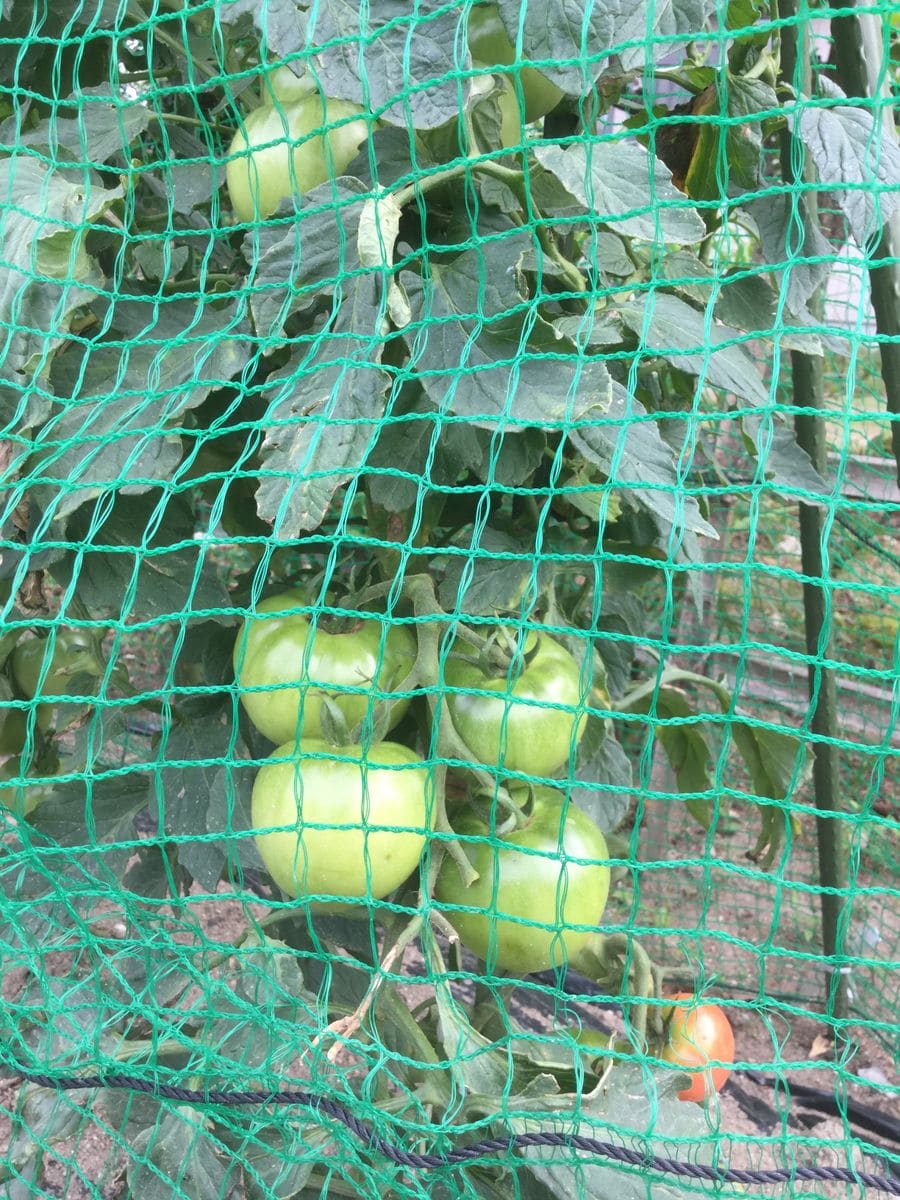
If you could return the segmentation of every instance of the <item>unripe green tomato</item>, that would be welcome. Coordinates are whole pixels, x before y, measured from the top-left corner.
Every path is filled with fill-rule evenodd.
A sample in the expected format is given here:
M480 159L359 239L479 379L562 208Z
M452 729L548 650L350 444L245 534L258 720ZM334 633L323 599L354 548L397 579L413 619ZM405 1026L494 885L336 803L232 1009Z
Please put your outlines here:
M497 65L508 66L516 63L516 51L506 32L495 5L474 7L469 16L468 33L469 45L473 58L489 66ZM535 122L556 107L564 97L564 93L538 70L531 67L521 67L518 72L524 103L524 118L526 125ZM508 74L504 77L509 81L515 98L516 90L513 74ZM522 141L520 134L515 141Z
M368 136L369 128L365 119L346 120L362 112L358 106L342 100L323 100L317 93L296 103L261 107L246 116L243 129L237 131L229 149L226 167L226 180L235 215L244 223L271 217L282 201L293 195L300 195L325 182L341 175ZM324 128L338 121L343 123L332 129Z
M263 75L260 86L261 104L265 106L273 106L277 102L282 106L303 100L319 90L315 79L308 71L299 76L287 65L282 64L268 69Z
M535 653L515 678L510 695L507 672L488 676L478 665L451 653L444 668L445 684L461 691L448 693L446 702L455 729L477 761L491 768L548 778L569 759L570 748L582 739L587 714L550 706L563 705L575 710L583 702L579 666L568 650L545 634L530 632L525 642L525 654ZM505 714L505 749L502 735ZM476 690L493 694L475 695Z
M97 690L99 677L103 672L104 666L91 639L82 631L62 628L57 630L50 664L42 683L40 679L45 659L50 650L51 639L28 635L18 642L10 658L13 677L22 694L29 698L39 697L41 703L37 707L37 723L42 730L48 728L53 716L54 706L71 713L80 706L60 704L74 692L94 694Z
M474 836L485 840L461 843L479 878L466 888L454 859L446 854L436 883L435 898L442 904L464 906L475 911L445 910L445 916L457 931L463 944L488 964L489 970L507 970L519 975L570 964L589 942L605 908L609 890L608 851L604 835L592 819L552 788L538 787L533 790L533 805L526 824L497 838L482 821L471 815L454 821L454 832L462 838Z
M0 713L0 756L18 755L25 744L27 733L27 724L25 711L18 708L4 708Z
M270 615L305 603L295 591L270 598L257 606L256 617L246 619L235 645L234 662L240 698L251 721L262 734L277 744L295 741L301 729L304 739L323 736L322 703L328 697L336 706L351 730L365 718L371 703L382 699L377 692L389 694L408 676L416 657L415 639L405 627L390 625L382 643L382 621L376 618L359 622L358 627L346 633L329 633L320 627L312 629L307 617L295 611L284 616ZM390 706L390 728L394 728L409 707L409 696L391 700L383 698ZM278 689L264 693L245 690L273 685ZM356 692L333 690L341 687L356 688Z
M7 759L0 767L0 803L18 816L27 816L38 807L40 803L52 793L52 785L44 784L20 784L16 786L11 785L10 781L18 777L21 771L21 763L19 757Z
M375 743L365 753L360 745L337 748L304 736L302 752L297 753L293 739L273 752L272 759L289 757L288 761L267 763L258 772L251 796L252 825L261 831L255 839L265 866L276 884L289 896L323 896L315 905L325 910L344 906L339 902L379 900L403 883L417 867L433 822L427 797L428 772L418 755L403 745L387 742Z

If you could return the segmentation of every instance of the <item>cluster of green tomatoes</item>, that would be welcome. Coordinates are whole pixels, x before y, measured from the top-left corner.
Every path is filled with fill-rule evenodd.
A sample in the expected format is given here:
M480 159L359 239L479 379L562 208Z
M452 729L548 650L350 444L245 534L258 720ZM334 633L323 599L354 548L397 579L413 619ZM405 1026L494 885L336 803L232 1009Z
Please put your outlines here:
M431 773L417 751L386 736L405 716L414 697L407 684L416 662L416 642L407 625L373 615L340 632L329 632L300 612L302 596L289 592L263 601L242 626L234 651L239 696L253 725L277 747L256 775L251 808L259 849L271 877L285 892L324 906L382 900L416 872L429 841L436 848ZM594 932L606 904L610 878L606 840L594 821L551 786L516 784L517 776L551 777L566 764L585 727L580 666L565 647L547 635L531 631L515 674L454 647L443 663L441 680L427 681L441 689L441 710L470 757L467 765L505 781L518 819L505 828L502 811L481 812L464 801L451 811L452 833L478 877L464 882L456 859L445 852L433 893L465 945L495 967L525 974L572 960Z

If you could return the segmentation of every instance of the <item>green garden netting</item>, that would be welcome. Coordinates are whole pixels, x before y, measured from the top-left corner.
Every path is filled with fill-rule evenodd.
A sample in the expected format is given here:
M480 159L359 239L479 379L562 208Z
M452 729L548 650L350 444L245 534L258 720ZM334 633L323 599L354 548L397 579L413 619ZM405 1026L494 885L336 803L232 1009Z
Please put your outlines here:
M550 1200L750 1194L832 1197L900 1191L900 892L898 888L900 647L900 154L895 126L900 78L900 19L892 3L842 7L773 0L375 2L3 0L0 6L0 398L2 474L0 681L1 1196L240 1198L437 1196Z

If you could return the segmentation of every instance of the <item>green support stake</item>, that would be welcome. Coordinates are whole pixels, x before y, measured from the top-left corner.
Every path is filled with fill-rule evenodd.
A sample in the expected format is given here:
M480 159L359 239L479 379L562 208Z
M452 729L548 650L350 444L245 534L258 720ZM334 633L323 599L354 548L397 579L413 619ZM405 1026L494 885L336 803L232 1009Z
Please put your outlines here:
M826 1014L838 1022L848 1017L850 993L843 943L846 922L847 852L838 815L840 811L839 764L834 742L839 736L834 671L821 664L831 656L830 602L825 583L823 541L824 522L822 508L801 503L799 517L802 571L809 582L804 584L804 610L811 710L811 730L817 739L813 778L818 817L817 832L823 951L829 967L826 983ZM821 359L793 350L791 357L794 404L806 411L795 418L797 440L822 475L828 469L824 419L824 385ZM808 22L798 19L799 0L779 0L779 17L789 22L782 31L781 72L782 81L809 96L813 91ZM814 177L803 144L786 130L781 139L781 163L784 180L798 189ZM816 219L816 193L812 188L799 193L812 222Z

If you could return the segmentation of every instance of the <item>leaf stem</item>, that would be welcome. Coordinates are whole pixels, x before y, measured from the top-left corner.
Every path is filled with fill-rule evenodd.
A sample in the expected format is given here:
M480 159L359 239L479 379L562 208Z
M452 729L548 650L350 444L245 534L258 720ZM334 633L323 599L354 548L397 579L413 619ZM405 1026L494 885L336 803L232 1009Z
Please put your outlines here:
M194 58L187 47L166 31L159 24L152 27L152 38L161 42L179 56L190 61L191 65L208 78L216 77L217 72L210 67Z

